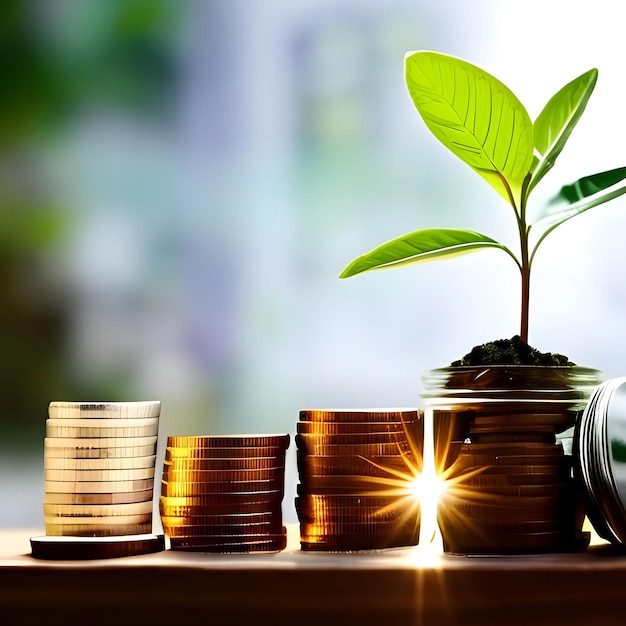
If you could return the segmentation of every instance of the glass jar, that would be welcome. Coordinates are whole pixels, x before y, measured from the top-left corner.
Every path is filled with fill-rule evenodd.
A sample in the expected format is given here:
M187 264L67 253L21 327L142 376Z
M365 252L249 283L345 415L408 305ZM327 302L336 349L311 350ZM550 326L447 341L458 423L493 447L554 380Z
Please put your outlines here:
M571 550L585 543L589 537L582 533L584 511L574 486L572 474L572 443L577 416L583 411L592 392L605 378L598 370L576 366L565 367L496 365L492 366L459 366L432 370L422 377L425 422L431 421L434 444L434 459L437 473L446 479L447 488L440 498L438 517L446 552L492 554Z

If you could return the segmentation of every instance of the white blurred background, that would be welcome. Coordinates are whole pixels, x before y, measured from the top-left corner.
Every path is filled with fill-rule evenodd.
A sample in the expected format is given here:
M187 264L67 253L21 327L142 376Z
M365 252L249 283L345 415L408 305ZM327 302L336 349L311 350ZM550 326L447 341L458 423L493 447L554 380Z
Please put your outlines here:
M4 73L0 111L0 288L2 379L0 386L0 527L42 526L43 440L47 403L53 399L162 400L161 438L174 434L294 432L299 409L315 407L416 406L422 373L463 356L473 345L519 332L519 273L510 259L499 251L337 280L347 262L386 240L423 227L444 226L473 229L516 247L513 214L492 189L428 134L405 89L402 61L407 50L431 49L463 57L497 76L515 92L534 119L553 92L589 68L598 67L601 75L589 106L555 167L536 191L539 198L582 176L625 165L623 11L617 2L477 0L264 0L7 0L0 12ZM530 340L538 349L566 353L572 360L614 376L626 374L626 282L621 278L626 264L626 200L621 199L591 211L556 230L537 255L532 282ZM286 520L295 521L292 502L296 479L292 449L287 475Z

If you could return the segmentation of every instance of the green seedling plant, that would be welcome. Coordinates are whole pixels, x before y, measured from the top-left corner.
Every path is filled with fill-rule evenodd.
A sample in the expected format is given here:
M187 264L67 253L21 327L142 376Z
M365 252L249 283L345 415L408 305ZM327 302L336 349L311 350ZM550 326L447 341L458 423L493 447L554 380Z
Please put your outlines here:
M509 255L518 266L521 276L521 307L520 338L527 343L531 270L538 248L554 229L577 215L626 193L626 166L584 177L563 187L543 208L534 224L529 222L527 209L531 193L553 166L584 110L596 84L598 71L591 69L567 84L551 98L533 123L526 109L508 87L487 72L461 59L431 51L407 53L405 60L405 75L409 93L426 126L444 145L482 177L512 208L519 235L519 255L515 254L506 246L485 235L473 231L447 228L431 228L418 230L385 243L351 262L339 276L346 278L366 271L456 256L484 249L499 249Z

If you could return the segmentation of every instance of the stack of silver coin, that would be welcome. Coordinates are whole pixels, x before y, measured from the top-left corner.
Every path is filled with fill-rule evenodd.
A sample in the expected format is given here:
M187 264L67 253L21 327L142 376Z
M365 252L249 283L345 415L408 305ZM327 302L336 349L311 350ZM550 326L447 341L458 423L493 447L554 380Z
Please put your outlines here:
M45 491L43 508L47 536L88 537L104 537L152 533L153 488L160 405L159 401L139 402L50 402L44 444Z

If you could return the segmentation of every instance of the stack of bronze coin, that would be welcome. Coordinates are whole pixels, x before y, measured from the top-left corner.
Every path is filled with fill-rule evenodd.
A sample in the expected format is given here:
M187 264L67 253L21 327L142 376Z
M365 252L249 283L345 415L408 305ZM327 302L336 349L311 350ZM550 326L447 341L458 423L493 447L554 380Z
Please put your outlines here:
M141 535L152 532L153 490L160 401L103 403L87 402L50 402L44 445L45 490L44 507L46 536L89 537L106 537L128 535Z
M300 524L301 549L307 551L349 551L377 549L418 544L419 538L419 504L410 488L421 468L423 444L423 422L417 410L302 410L297 427L297 459L300 483L296 500L296 508Z
M160 500L160 513L165 534L169 537L170 549L222 553L278 552L286 548L286 530L282 522L282 502L284 495L285 454L289 444L289 435L269 435L261 436L168 436Z
M517 553L564 550L574 546L580 538L576 536L576 506L571 477L571 457L565 455L561 444L556 442L555 434L572 419L562 412L548 413L511 412L482 412L474 417L470 426L471 443L464 443L452 468L453 479L440 504L439 517L446 551L466 553Z

